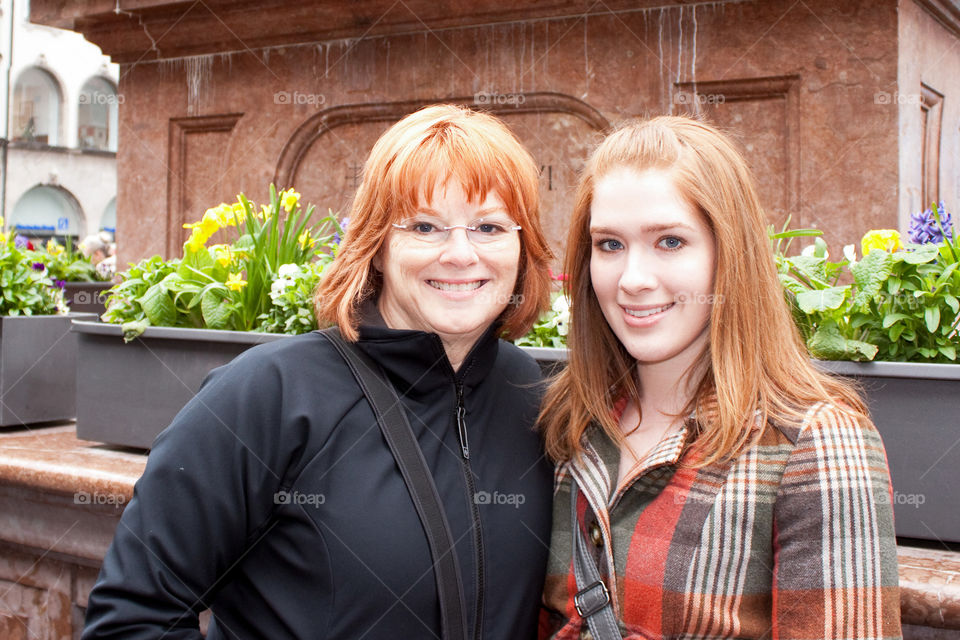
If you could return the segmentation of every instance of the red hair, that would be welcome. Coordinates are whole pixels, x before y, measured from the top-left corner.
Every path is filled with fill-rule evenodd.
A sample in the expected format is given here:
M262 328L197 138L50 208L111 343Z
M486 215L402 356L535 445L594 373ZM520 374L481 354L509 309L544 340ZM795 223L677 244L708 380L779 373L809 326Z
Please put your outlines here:
M481 201L492 190L499 196L512 218L522 227L520 260L513 301L500 316L505 339L523 336L549 304L550 280L548 266L552 254L540 228L538 174L535 162L513 133L496 117L453 105L434 105L410 114L389 128L375 144L365 164L362 181L351 208L349 226L336 259L326 269L315 294L315 309L319 324L336 323L347 340L356 340L360 303L379 295L383 282L373 263L393 223L412 215L437 187L455 178L471 201Z

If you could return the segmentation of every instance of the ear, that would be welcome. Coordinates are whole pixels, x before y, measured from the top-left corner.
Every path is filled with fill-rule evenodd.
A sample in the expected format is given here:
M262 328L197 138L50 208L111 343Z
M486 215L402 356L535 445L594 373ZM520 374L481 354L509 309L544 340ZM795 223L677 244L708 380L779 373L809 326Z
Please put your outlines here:
M383 271L382 264L383 266L382 253L382 247L375 255L372 260L371 263L373 267L377 272L382 273Z

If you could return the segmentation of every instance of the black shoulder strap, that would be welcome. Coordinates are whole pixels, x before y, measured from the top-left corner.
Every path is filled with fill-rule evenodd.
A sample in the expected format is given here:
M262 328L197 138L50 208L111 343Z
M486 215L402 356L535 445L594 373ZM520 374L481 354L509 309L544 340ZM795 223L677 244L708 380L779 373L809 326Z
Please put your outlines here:
M338 329L334 327L321 332L337 349L349 367L374 411L384 437L393 454L424 528L433 559L441 612L442 636L443 640L467 640L467 627L459 567L453 547L453 538L431 474L393 386L389 384L380 366L357 346L344 340Z

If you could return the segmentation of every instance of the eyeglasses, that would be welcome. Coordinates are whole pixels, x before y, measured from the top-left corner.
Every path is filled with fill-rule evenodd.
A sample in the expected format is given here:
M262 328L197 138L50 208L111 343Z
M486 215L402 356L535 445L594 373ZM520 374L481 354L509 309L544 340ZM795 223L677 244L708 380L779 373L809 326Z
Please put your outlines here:
M402 231L411 238L427 244L441 244L448 239L452 230L457 229L465 229L468 240L472 243L479 245L493 245L509 240L523 228L512 220L504 218L480 218L466 225L445 225L440 220L425 216L420 216L406 219L398 223L391 224L396 229Z

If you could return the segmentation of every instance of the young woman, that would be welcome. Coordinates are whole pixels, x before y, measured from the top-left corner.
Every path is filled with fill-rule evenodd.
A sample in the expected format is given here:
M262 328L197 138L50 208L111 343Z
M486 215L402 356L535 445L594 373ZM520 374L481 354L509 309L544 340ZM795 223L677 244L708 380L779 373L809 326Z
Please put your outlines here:
M557 464L551 549L540 638L595 638L895 638L900 636L897 563L889 479L882 443L860 398L849 386L816 370L809 359L779 285L753 180L743 158L725 136L706 124L686 118L662 117L624 127L607 138L591 156L579 187L565 264L572 304L569 366L549 389L541 416L547 450ZM588 559L596 568L598 580L589 578ZM582 553L575 557L577 535Z

